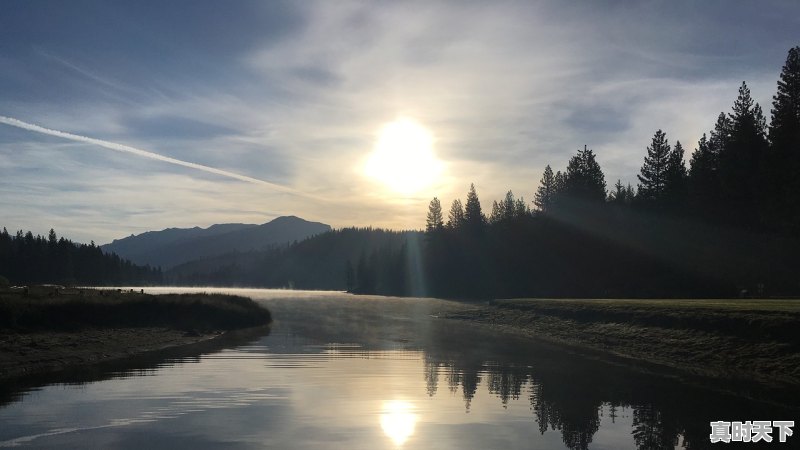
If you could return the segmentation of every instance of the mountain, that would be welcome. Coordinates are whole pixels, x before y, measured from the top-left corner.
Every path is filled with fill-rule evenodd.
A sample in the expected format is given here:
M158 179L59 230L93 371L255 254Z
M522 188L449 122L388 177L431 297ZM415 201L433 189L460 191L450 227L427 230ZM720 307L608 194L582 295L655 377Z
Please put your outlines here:
M214 257L235 252L258 251L302 240L314 235L324 233L332 229L329 225L316 222L310 222L294 216L283 216L261 225L245 224L217 224L204 229L197 227L187 229L171 228L160 231L153 231L116 240L100 247L107 253L112 252L137 264L145 264L166 269L190 261Z
M173 267L164 273L164 281L170 285L205 286L293 287L299 289L343 290L347 288L346 269L348 262L355 272L360 262L388 278L405 276L403 268L372 263L376 260L383 261L392 257L406 256L402 262L407 263L420 253L424 235L417 231L396 231L368 228L344 228L312 237L283 248L275 248L265 251L230 253L216 257L193 261ZM381 286L376 286L376 291L380 290Z

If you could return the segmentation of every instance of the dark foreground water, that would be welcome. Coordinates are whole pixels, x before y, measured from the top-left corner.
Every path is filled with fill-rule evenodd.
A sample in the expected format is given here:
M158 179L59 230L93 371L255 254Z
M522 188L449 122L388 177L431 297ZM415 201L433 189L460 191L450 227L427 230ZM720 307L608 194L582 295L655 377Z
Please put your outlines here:
M743 385L663 376L509 336L479 326L436 318L436 314L464 306L439 300L360 297L331 293L220 289L253 297L269 306L276 321L268 335L234 337L229 340L145 357L119 364L88 367L68 373L8 384L0 389L0 447L65 448L316 448L367 449L425 448L448 449L548 449L709 448L710 420L797 420L799 407L788 397ZM795 447L792 438L780 448Z

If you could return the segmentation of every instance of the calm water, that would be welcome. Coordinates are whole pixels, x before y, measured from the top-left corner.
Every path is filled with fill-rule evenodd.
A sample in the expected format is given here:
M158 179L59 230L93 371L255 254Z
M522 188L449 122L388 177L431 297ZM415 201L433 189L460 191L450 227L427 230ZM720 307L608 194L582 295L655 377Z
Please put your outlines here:
M239 337L234 340L126 361L123 366L99 366L0 389L0 447L66 448L318 448L373 449L420 448L454 449L671 448L675 445L693 448L708 448L709 420L768 420L797 419L798 408L784 396L752 393L746 399L740 387L706 381L662 377L554 347L525 341L465 323L437 319L436 315L461 305L437 300L358 297L335 293L213 289L250 296L268 305L276 321L268 335Z

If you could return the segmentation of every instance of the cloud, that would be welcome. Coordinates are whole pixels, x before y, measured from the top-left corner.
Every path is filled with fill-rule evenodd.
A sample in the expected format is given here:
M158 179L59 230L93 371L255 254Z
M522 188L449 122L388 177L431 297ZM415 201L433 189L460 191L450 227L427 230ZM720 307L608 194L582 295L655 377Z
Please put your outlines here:
M10 117L0 116L0 123L43 134L94 145L112 150L118 151L194 169L238 180L265 186L277 191L303 196L307 195L289 187L220 169L181 160L125 145L51 129L18 120Z
M7 15L0 23L11 27L12 52L0 56L0 109L10 116L51 127L49 135L64 140L63 130L71 130L81 145L109 144L116 152L145 151L138 156L246 183L217 183L217 194L206 176L192 183L180 172L153 181L139 163L104 162L120 169L102 185L88 182L81 189L115 192L132 203L127 217L121 209L108 212L124 221L95 227L103 235L181 223L207 225L209 220L262 220L266 214L294 214L338 226L371 225L399 228L422 227L427 202L435 195L448 205L474 182L486 207L510 189L531 201L545 164L562 170L573 153L585 144L594 149L611 185L617 179L634 182L652 133L660 128L690 151L702 133L711 129L718 112L729 110L741 81L745 79L766 112L786 50L796 44L799 8L787 1L755 6L710 2L628 3L609 0L584 4L560 2L335 2L244 3L221 9L212 2L184 11L183 6L170 6L167 12L140 6L111 6L95 10L92 22L81 18L81 10L52 13L47 32ZM435 153L447 164L446 173L428 191L396 198L360 171L382 125L403 115L414 118L433 132ZM21 178L8 169L25 156L13 150L30 138L8 130L0 131L0 191L20 195ZM51 195L87 210L126 206L109 196L82 192L83 201L54 190ZM120 190L137 185L143 196L175 196L175 204L162 197L150 208ZM25 210L29 218L41 217L48 206L40 196ZM62 152L58 162L65 165L86 154ZM83 180L92 168L77 165L73 176ZM37 184L52 186L43 172ZM227 20L212 20L223 9Z

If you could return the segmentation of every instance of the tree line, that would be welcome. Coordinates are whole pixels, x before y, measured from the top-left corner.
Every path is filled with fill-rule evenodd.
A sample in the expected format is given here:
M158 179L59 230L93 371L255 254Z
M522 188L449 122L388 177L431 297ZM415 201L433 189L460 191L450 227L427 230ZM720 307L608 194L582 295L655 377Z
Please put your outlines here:
M523 198L516 199L510 190L502 200L493 202L490 215L483 213L475 186L471 184L464 203L454 199L446 216L439 198L430 201L426 219L426 238L422 247L420 279L427 295L454 297L541 296L670 296L795 295L800 292L796 256L800 250L800 47L791 48L778 80L769 123L743 81L730 113L720 113L712 130L701 137L686 167L684 146L678 141L671 145L664 130L657 130L647 146L636 187L617 181L609 191L594 152L586 146L569 159L566 169L554 172L548 164L536 190L531 211ZM356 290L370 292L371 284L355 280ZM411 287L405 284L392 293L407 294Z
M0 235L0 277L12 284L21 285L48 283L57 283L67 285L123 285L160 284L162 280L161 269L148 266L138 266L114 254L106 254L92 242L88 245L75 243L62 237L58 237L52 228L47 236L35 235L31 232L18 231L12 236L4 227Z

